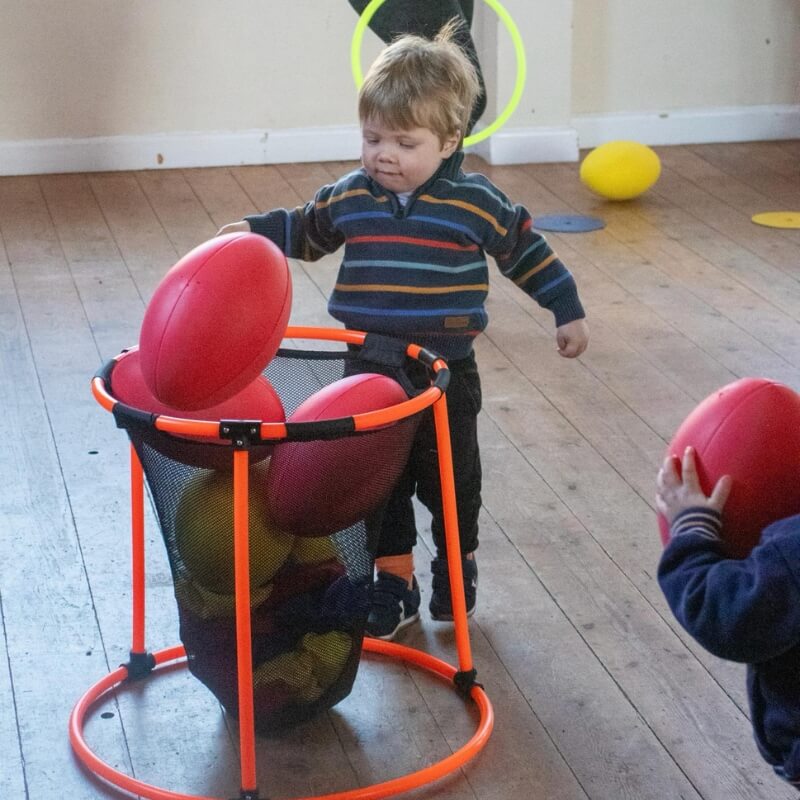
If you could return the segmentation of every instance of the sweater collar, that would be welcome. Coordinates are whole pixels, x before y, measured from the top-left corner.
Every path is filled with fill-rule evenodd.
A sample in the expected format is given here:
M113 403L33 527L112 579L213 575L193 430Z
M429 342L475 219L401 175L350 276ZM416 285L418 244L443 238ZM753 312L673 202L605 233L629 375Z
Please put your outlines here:
M418 191L428 188L440 178L451 180L455 180L459 175L464 158L464 154L463 150L457 150L448 158L444 159L435 173Z

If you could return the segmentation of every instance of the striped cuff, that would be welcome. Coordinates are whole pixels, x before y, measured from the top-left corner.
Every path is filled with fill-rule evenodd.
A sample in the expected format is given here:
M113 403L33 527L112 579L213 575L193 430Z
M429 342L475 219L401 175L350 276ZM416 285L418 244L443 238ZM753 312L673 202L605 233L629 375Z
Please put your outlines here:
M672 522L670 529L671 539L686 534L697 534L714 541L720 540L721 536L722 521L720 512L706 507L692 507L680 512Z
M273 242L286 254L287 242L285 217L275 212L269 212L262 214L244 216L244 219L250 224L251 232L264 236Z
M586 314L579 298L576 284L572 275L568 273L559 291L553 297L541 304L554 314L556 328L575 320L585 318Z

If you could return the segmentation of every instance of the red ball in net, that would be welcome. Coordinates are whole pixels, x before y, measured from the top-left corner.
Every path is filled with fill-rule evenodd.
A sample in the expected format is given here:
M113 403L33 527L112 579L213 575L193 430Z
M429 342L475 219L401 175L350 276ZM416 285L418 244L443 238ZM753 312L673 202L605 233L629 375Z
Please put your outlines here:
M211 239L189 252L170 269L157 287L145 312L139 339L142 375L150 390L159 400L175 409L190 410L208 408L233 396L243 389L261 373L277 351L287 326L291 304L291 281L286 259L281 251L267 238L251 233L233 233Z
M325 536L346 528L367 517L385 502L396 483L407 461L415 429L415 421L410 419L365 433L345 434L335 439L283 442L276 445L271 458L266 484L268 512L276 527L299 536ZM325 387L302 403L290 417L288 423L313 422L335 419L391 407L408 399L405 390L393 379L378 374L368 373L344 378Z
M687 446L695 448L698 474L703 491L708 495L719 478L726 474L732 476L732 490L723 510L723 534L728 554L736 559L746 557L759 540L762 530L773 522L800 512L800 395L785 385L762 378L745 378L725 386L702 401L681 425L668 446L667 453L681 458ZM669 528L662 514L658 518L662 544L669 542Z
M259 420L263 422L285 422L285 413L280 398L268 380L260 375L236 395L210 408L188 411L175 409L163 403L153 395L142 376L140 352L131 350L116 361L111 374L111 394L119 401L140 411L189 419L217 421L222 420ZM214 437L185 436L161 432L147 438L148 443L164 455L185 464L220 470L232 470L233 452L230 441ZM263 460L271 451L271 446L255 446L250 452L251 463Z

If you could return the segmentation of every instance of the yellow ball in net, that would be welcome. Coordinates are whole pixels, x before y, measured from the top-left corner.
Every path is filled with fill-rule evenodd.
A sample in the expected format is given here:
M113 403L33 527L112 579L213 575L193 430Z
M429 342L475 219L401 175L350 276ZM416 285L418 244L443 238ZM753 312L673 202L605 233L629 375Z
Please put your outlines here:
M594 193L607 199L616 201L632 199L642 194L654 185L660 176L661 166L659 156L647 145L631 141L612 141L599 146L590 152L584 159L580 166L580 179Z
M233 594L235 590L233 494L233 482L231 473L202 471L187 483L179 500L174 520L174 534L175 544L187 577L204 588L219 594ZM250 488L248 500L249 560L251 591L272 579L288 557L294 543L294 537L278 529L269 519L263 489L266 467L259 463L250 469Z

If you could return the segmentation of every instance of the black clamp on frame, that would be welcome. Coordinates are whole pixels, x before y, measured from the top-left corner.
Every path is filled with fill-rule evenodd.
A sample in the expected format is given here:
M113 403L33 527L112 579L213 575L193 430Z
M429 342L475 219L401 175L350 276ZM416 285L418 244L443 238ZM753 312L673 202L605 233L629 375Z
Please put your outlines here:
M261 798L258 789L249 790L241 789L239 797L235 798L231 798L231 800L268 800L268 798Z
M424 364L429 371L434 372L433 364L437 361L445 361L442 357L422 347L418 355L418 359L420 363ZM435 373L433 385L443 393L445 393L448 387L450 379L450 368L436 372Z
M453 682L457 691L463 698L470 698L471 689L475 686L483 688L482 684L476 682L477 672L474 668L472 670L456 672L453 677Z
M261 427L261 420L221 420L219 424L219 438L230 440L237 449L243 449L253 445L265 443L260 434Z
M139 652L129 651L130 659L128 663L120 665L126 669L127 673L126 680L131 681L139 680L148 676L156 666L155 656L148 652Z

